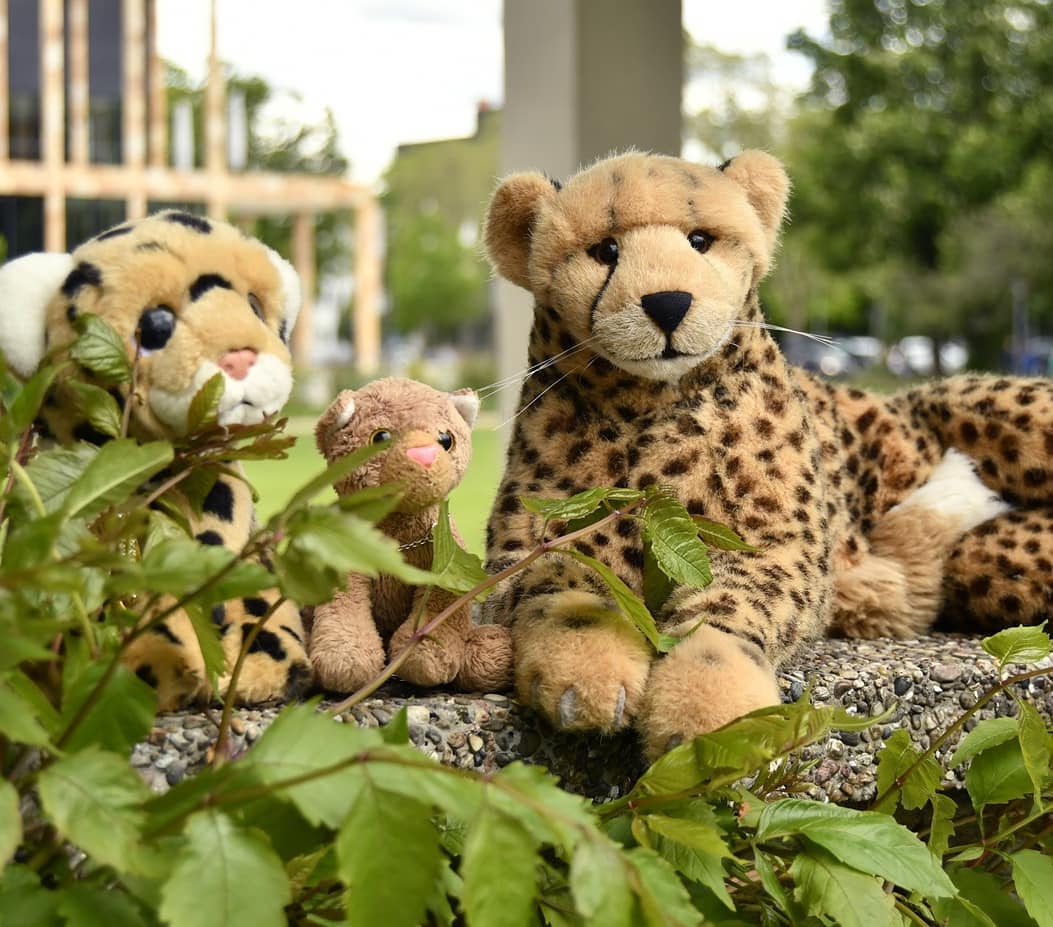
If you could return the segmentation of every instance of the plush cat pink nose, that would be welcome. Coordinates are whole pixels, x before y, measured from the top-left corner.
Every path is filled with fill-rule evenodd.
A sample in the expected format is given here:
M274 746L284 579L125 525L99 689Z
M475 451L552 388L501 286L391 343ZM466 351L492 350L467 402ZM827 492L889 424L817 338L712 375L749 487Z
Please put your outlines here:
M235 380L243 380L257 360L257 352L250 348L244 348L227 352L219 361L219 368Z
M430 468L434 463L439 453L439 447L435 443L422 446L413 447L406 449L406 455L413 460L425 468Z

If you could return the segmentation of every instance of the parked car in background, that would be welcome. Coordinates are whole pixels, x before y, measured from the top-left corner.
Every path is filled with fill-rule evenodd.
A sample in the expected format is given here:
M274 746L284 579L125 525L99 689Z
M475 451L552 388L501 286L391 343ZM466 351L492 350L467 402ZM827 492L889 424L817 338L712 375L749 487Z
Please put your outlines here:
M926 376L934 374L937 370L935 343L931 337L919 335L905 337L890 348L886 362L888 369L893 373L900 376ZM941 343L939 349L940 371L944 374L956 373L964 369L968 361L968 351L964 342L953 339Z

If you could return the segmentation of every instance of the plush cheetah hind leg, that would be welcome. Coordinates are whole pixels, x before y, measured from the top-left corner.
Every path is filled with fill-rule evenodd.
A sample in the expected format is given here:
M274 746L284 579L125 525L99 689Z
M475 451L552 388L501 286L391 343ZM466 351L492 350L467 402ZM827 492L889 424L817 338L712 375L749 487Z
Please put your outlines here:
M835 581L835 615L831 632L851 637L871 638L884 636L909 637L926 632L935 622L941 607L946 557L966 532L1007 512L1010 506L980 480L970 459L951 447L925 483L880 519L869 536L870 550L860 562L837 574Z

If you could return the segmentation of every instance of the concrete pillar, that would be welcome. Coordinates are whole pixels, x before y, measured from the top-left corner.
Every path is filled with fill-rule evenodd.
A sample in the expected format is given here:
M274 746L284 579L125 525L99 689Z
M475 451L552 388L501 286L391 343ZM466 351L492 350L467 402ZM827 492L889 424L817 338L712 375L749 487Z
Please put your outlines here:
M9 154L9 103L8 72L9 68L8 59L8 5L7 0L0 0L0 162L8 160Z
M363 198L356 210L355 233L355 284L353 334L356 367L362 374L373 375L379 368L381 332L380 324L381 264L379 247L380 235L380 214L376 200L371 196Z
M207 81L205 91L205 116L204 120L205 144L205 170L210 176L210 187L207 208L210 215L221 219L225 218L228 206L226 192L227 159L226 154L226 94L225 81L217 47L217 17L216 0L210 0L210 39Z
M80 166L90 161L89 113L89 73L88 0L68 0L68 18L66 27L69 35L69 82L68 102L69 108L69 161Z
M44 195L44 247L46 251L66 252L66 209L64 183L64 83L63 0L40 0L41 60L41 94L42 114L41 123L42 159L49 175Z
M302 302L297 323L292 334L292 353L294 362L298 367L309 368L313 352L313 304L315 293L315 267L314 216L309 213L296 213L293 218L293 224L291 248L293 264L300 278Z
M148 139L148 164L152 167L163 167L167 165L167 122L168 114L164 64L157 47L157 25L156 0L146 0L146 20L148 59L149 108L147 133Z
M681 91L683 80L683 44L680 0L504 0L505 91L502 124L502 173L535 168L560 179L601 156L631 147L679 156L681 144ZM526 292L500 280L496 290L496 335L499 371L503 377L526 366L526 347L532 319L532 299ZM517 389L502 391L502 421L514 412Z

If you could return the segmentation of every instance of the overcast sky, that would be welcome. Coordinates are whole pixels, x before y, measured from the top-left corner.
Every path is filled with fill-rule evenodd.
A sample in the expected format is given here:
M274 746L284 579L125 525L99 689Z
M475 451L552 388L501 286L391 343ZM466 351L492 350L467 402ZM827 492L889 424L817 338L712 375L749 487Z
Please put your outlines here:
M474 130L478 102L501 103L503 61L500 0L218 0L219 54L240 73L260 75L275 87L300 93L304 118L317 118L327 106L335 114L343 150L352 162L351 177L370 184L378 179L399 143L470 135ZM774 59L776 76L787 85L802 86L809 75L803 59L784 50L785 36L799 26L820 34L825 24L826 0L736 0L683 0L685 26L695 37L729 51L766 52ZM183 0L158 0L160 53L198 78L203 75L208 42L208 3Z

